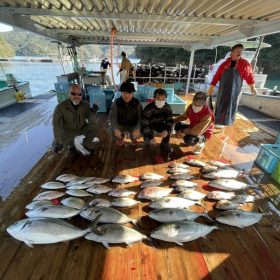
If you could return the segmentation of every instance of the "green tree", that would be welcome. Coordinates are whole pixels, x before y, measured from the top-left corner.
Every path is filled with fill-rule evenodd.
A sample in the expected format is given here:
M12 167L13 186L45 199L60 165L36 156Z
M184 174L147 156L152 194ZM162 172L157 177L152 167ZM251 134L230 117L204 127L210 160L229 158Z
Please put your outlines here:
M5 58L9 57L13 57L15 55L15 51L13 47L7 42L6 41L5 39L0 36L0 57Z

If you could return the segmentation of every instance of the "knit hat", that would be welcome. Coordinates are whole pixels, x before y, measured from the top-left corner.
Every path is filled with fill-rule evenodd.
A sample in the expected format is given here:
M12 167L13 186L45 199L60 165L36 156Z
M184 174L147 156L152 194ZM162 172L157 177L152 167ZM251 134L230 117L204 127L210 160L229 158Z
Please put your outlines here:
M130 83L132 82L127 81L123 83L122 83L120 87L120 91L122 92L126 92L131 93L135 92L134 84Z

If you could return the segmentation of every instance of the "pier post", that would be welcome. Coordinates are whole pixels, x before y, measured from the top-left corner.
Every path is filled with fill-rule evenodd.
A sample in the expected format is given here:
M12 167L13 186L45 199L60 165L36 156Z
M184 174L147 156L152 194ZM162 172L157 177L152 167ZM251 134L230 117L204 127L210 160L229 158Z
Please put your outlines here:
M192 69L194 57L194 53L195 51L193 50L192 49L189 63L188 72L187 82L185 94L188 94L190 82Z

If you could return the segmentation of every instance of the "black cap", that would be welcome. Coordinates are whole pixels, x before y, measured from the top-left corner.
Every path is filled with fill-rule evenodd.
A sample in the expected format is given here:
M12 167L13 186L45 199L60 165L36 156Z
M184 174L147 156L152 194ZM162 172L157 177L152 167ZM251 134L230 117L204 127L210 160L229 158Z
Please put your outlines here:
M130 93L135 92L134 84L130 83L132 82L127 81L123 83L122 83L120 87L120 91L122 92L126 92Z
M244 49L244 46L240 43L235 45L231 48L231 52L232 51L237 48L241 48Z
M196 92L196 93L193 98L193 101L202 100L202 101L206 101L207 97L206 93L202 92Z

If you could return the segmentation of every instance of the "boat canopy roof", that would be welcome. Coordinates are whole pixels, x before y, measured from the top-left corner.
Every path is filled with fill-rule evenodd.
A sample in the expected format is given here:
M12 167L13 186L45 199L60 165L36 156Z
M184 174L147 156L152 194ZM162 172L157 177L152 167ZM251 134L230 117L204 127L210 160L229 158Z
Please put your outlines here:
M257 49L259 45L259 40L251 41L241 40L238 40L224 44L221 45L225 46L232 47L237 44L242 44L244 48L244 50L247 49ZM262 42L260 46L261 49L271 47L271 45L266 43L264 43Z
M112 30L116 29L115 38L121 45L138 45L153 46L182 47L188 50L193 50L205 48L209 48L236 40L279 32L280 28L280 2L273 0L257 0L253 1L247 0L232 1L220 0L206 0L198 1L192 0L188 1L184 0L151 0L144 1L122 0L13 0L0 0L0 21L7 24L14 26L67 43L74 43L78 46L85 44L109 44Z

